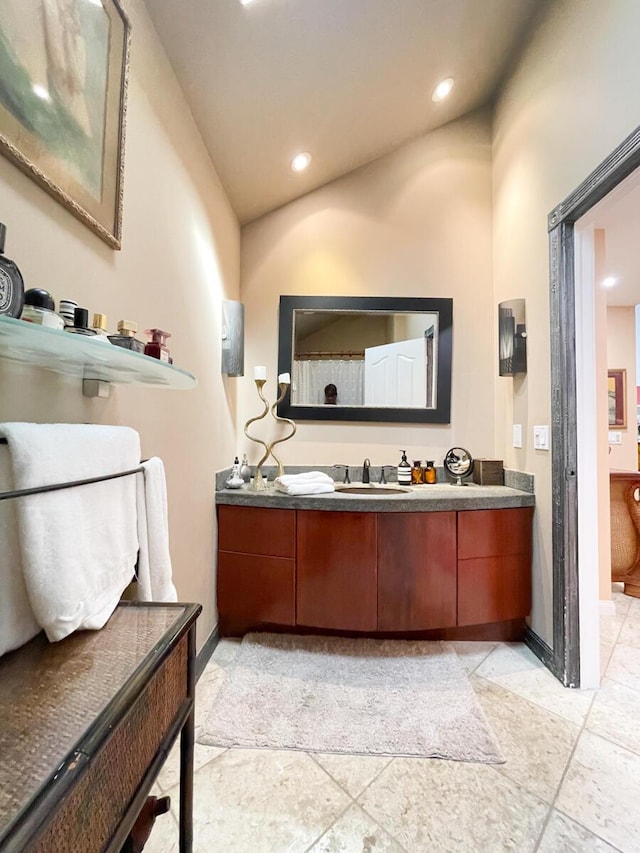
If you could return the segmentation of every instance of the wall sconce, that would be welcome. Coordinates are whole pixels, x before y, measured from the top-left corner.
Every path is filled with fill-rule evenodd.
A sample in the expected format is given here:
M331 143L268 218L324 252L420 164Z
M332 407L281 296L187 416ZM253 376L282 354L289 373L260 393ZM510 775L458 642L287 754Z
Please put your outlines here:
M499 363L499 376L510 376L527 372L526 332L526 318L525 299L521 298L498 303L498 327L499 339L498 343Z
M233 377L239 377L244 375L244 306L241 302L229 300L223 300L222 307L222 334L221 373Z

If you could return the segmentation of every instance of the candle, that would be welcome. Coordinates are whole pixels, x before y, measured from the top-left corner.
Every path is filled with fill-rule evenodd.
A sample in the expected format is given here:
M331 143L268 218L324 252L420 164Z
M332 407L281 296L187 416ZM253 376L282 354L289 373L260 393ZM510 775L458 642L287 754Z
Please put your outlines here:
M278 376L278 382L281 384L285 384L290 385L291 383L291 378L289 373L283 373Z
M267 377L266 372L266 366L254 366L254 380L266 380Z

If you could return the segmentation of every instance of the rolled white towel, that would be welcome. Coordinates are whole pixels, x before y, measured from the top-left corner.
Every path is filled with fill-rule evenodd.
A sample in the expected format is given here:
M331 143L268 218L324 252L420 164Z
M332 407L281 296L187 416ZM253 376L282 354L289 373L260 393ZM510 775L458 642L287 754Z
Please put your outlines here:
M280 483L284 485L300 484L302 483L319 482L333 485L334 481L328 474L318 471L311 471L309 472L303 472L299 474L285 475L287 474L275 478L275 482L276 484Z
M275 481L275 488L276 490L289 495L310 495L328 493L335 491L334 482L311 481L286 484L278 482L278 477Z

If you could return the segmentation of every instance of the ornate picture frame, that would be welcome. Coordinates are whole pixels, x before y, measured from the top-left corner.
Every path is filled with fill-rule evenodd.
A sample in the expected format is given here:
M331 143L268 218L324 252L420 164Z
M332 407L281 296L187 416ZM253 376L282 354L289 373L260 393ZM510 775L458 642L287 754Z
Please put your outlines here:
M127 81L130 45L130 24L117 0L4 0L0 5L0 151L115 250L121 248L123 181Z

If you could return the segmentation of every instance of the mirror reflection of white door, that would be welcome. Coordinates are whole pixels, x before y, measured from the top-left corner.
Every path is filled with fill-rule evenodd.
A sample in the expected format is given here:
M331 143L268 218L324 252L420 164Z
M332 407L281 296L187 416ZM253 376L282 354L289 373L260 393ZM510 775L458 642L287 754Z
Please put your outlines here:
M424 336L419 338L366 348L365 353L365 374L364 379L365 405L378 406L414 407L427 405L427 341Z

